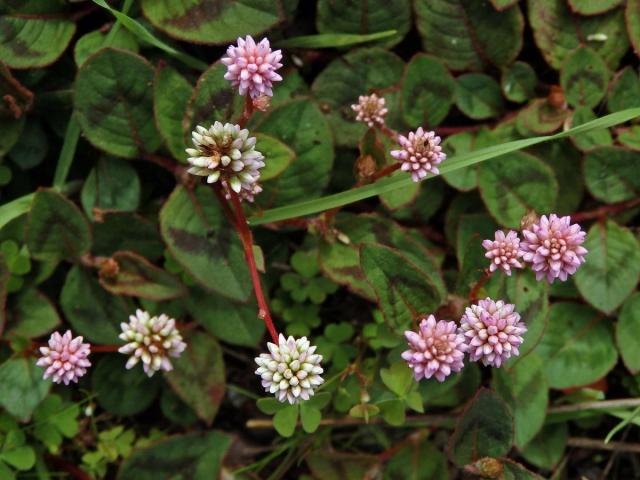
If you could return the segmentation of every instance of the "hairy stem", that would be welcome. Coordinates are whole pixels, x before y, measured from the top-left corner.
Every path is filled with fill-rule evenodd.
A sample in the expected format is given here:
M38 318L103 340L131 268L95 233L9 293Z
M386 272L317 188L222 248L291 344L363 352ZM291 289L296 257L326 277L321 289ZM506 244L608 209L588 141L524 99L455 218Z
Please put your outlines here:
M265 321L265 323L274 343L278 344L278 333L272 320L269 308L264 295L253 251L253 237L249 227L237 193L229 189L231 201L236 219L234 224L239 234L244 250L251 277L252 282L259 309L258 316Z

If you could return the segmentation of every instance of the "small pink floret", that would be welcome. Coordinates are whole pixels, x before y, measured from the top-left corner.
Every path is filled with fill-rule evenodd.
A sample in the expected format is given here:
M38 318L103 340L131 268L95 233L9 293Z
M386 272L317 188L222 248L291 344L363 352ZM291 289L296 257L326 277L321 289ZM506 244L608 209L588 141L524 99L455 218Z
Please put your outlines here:
M275 71L283 65L279 62L282 58L281 50L272 51L268 39L264 38L257 44L251 36L246 36L245 39L238 38L237 45L232 45L228 47L226 54L220 61L228 67L224 78L231 81L234 87L238 87L240 95L248 95L252 98L256 98L262 95L273 96L272 84L277 81L281 81L282 77Z
M422 180L430 173L435 175L439 174L439 169L436 167L447 158L440 145L441 138L432 131L424 131L421 126L414 132L410 132L407 137L400 135L398 137L398 142L401 148L398 150L393 150L389 153L401 163L401 170L405 171L410 173L413 181L418 182Z
M402 353L402 357L414 371L414 376L417 381L434 377L442 383L452 372L459 372L463 367L463 359L466 348L464 336L457 332L456 322L443 320L437 321L432 314L427 318L421 320L418 332L406 331L405 336L408 343L409 349Z
M524 254L520 250L520 239L515 231L509 231L506 236L502 230L495 231L495 240L483 240L482 245L487 251L485 257L490 259L491 263L489 269L491 273L499 269L510 276L513 268L519 269L524 267L518 259Z
M552 284L556 278L566 282L569 275L574 274L580 265L585 262L585 255L589 252L582 245L585 239L586 234L578 224L572 224L569 216L560 217L555 214L540 217L539 222L532 225L530 230L523 230L523 239L520 243L523 260L530 264L538 280L545 279Z
M462 317L459 332L464 335L471 361L480 361L486 366L500 367L509 357L519 355L519 347L523 342L523 336L527 329L526 325L520 321L520 315L514 311L515 305L506 303L501 300L497 301L487 298L465 309L465 313Z
M78 379L86 373L86 369L92 365L88 359L91 347L89 343L83 343L83 336L73 338L71 331L67 330L63 336L58 332L54 332L51 336L48 342L49 347L41 347L40 351L42 355L37 362L37 365L46 369L43 376L44 379L51 377L54 383L63 383L67 385L71 382L77 383Z

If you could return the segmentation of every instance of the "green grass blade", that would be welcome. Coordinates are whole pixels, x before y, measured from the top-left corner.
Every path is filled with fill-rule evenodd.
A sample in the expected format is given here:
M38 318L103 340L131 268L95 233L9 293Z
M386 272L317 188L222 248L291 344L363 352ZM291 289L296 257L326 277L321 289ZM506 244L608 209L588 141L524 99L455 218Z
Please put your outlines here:
M380 180L374 183L335 194L264 211L249 218L250 225L256 225L310 215L352 203L401 188L405 188L411 184L411 178L405 172L397 172L391 176ZM518 140L451 157L443 163L440 169L441 173L447 173L538 144L571 136L589 131L608 128L625 122L640 116L640 108L632 108L604 116L563 132L556 134Z
M32 201L35 193L32 193L27 195L17 198L1 206L0 207L0 229L2 229L7 223L30 210Z
M332 34L334 33L312 35L293 37L277 42L277 47L302 48L327 48L346 47L391 37L397 33L397 30L388 30L369 34Z
M72 113L65 134L63 145L56 166L53 183L53 188L60 189L65 184L75 153L77 145L81 132L80 126Z
M141 24L127 15L111 7L103 0L93 0L94 3L110 11L122 25L139 38L153 46L162 50L188 66L198 70L203 71L207 69L209 65L201 60L179 51L157 38Z
M614 435L624 428L624 427L633 422L640 413L640 406L635 409L619 423L612 429L610 431L607 435L604 441L605 444L610 442ZM639 423L635 422L636 426Z

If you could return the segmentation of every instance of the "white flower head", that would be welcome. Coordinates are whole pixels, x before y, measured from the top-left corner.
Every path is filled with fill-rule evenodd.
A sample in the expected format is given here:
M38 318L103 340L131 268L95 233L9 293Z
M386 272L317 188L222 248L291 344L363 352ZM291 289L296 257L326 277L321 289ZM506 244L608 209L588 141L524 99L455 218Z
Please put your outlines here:
M214 183L220 180L238 194L242 189L251 190L253 184L257 182L260 176L259 170L265 165L263 154L255 149L256 137L249 137L249 131L231 123L216 122L208 129L199 125L192 133L192 139L195 148L187 148L186 151L189 156L188 161L191 165L187 172L200 176L207 176L207 183Z
M121 323L122 332L119 336L126 344L117 351L130 356L125 368L130 369L142 360L144 372L150 377L158 370L170 371L174 369L168 357L179 357L186 347L173 319L164 314L152 317L148 312L137 309L135 315L130 315L128 323Z
M321 376L323 370L320 364L322 360L322 355L316 354L316 346L312 346L305 336L297 340L291 336L286 338L280 333L278 344L268 343L269 353L264 353L254 359L259 367L255 373L261 377L263 386L266 392L273 394L281 402L287 401L291 404L300 403L301 400L307 400L314 395L314 390L325 381Z

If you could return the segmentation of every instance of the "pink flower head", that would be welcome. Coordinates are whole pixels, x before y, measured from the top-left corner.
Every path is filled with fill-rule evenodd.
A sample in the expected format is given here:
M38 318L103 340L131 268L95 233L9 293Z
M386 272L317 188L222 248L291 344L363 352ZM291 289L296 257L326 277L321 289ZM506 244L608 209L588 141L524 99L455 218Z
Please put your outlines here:
M440 144L441 138L432 131L425 132L421 126L414 132L410 132L407 138L399 134L398 139L401 149L390 151L391 155L401 163L401 170L410 172L414 183L424 179L429 171L434 174L439 174L439 170L436 166L446 159L446 154L442 152Z
M418 332L405 331L405 336L408 342L409 349L402 353L402 357L414 371L414 378L419 381L423 378L429 379L433 376L442 383L450 373L460 371L463 367L464 352L467 348L463 335L457 333L457 326L455 322L443 320L437 321L433 315L429 315L429 317L421 320Z
M52 381L59 384L63 381L66 386L71 382L77 383L78 379L86 373L86 369L92 365L87 357L90 355L90 343L83 343L83 336L73 338L71 331L67 330L65 334L61 336L59 332L54 332L51 336L48 342L49 347L40 347L40 351L42 355L37 362L38 366L46 368L43 377L45 379L52 377Z
M469 350L471 361L481 361L486 366L500 367L509 357L519 355L519 347L523 342L523 335L527 330L526 325L520 321L520 315L514 311L515 305L487 298L479 301L477 305L472 305L466 308L465 313L462 317L459 332L463 334Z
M239 95L249 94L251 98L256 98L262 95L272 96L272 82L281 81L282 77L274 71L283 66L279 63L282 58L281 50L271 51L269 40L265 38L257 44L250 35L243 39L238 37L237 46L232 45L228 47L226 56L220 60L228 68L224 78L231 81L234 87L239 87Z
M536 273L536 277L539 281L545 277L550 284L557 278L564 282L571 275L575 273L580 265L585 262L584 256L589 252L581 246L584 241L586 234L578 224L572 224L569 216L559 217L555 214L551 214L548 218L543 215L538 222L532 225L530 230L524 229L522 233L524 238L520 243L520 247L523 253L523 260L531 264L532 268Z
M483 240L482 245L487 251L485 257L491 259L490 272L493 272L499 268L510 276L512 268L523 268L523 266L517 259L523 255L519 248L520 240L515 231L509 231L506 236L502 230L495 231L495 240Z
M385 100L383 97L379 97L373 92L370 96L359 96L358 104L351 105L352 110L357 113L356 120L365 123L370 127L374 127L376 125L384 126L384 116L388 113L388 109L385 106Z

